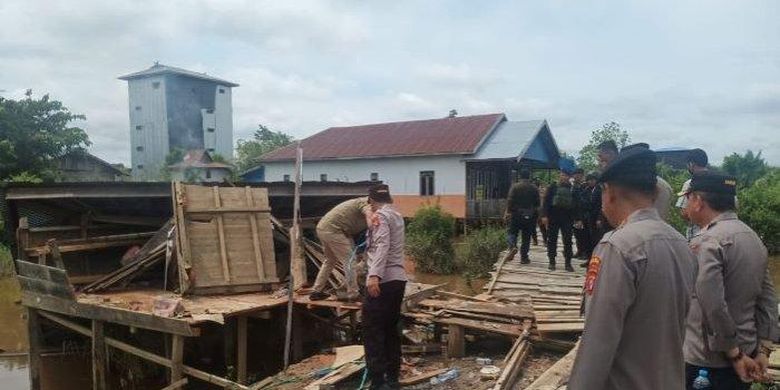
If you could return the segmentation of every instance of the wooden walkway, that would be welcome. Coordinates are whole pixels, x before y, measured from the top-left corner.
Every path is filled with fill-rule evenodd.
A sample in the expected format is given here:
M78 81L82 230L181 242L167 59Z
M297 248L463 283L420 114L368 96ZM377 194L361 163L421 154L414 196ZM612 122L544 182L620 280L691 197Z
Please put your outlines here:
M485 288L485 293L512 301L523 301L530 298L533 304L535 325L540 335L544 337L558 333L581 333L584 325L580 313L582 286L584 282L585 268L581 267L582 260L573 259L574 272L568 272L564 270L563 254L559 252L557 258L557 267L555 271L548 271L548 261L545 246L531 246L529 255L531 264L520 264L519 253L514 259L504 262L503 257L497 262L490 282Z

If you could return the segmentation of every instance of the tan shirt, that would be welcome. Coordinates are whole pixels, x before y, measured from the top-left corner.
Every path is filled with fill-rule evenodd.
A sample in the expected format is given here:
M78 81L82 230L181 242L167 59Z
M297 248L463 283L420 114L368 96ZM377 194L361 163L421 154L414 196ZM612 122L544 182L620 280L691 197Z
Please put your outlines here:
M695 275L694 260L685 238L670 226L662 221L654 207L633 212L623 225L604 235L591 258L584 289L585 327L568 386L570 390L635 389L646 390L684 390L684 363L682 351L685 322Z
M366 215L370 213L370 208L367 197L362 197L345 201L336 206L327 213L320 221L317 226L317 229L333 233L340 233L349 236L357 235L367 229Z
M755 232L740 220L734 212L725 212L718 216L691 241L691 247L696 254L699 268L691 310L688 317L684 350L686 362L704 367L727 367L732 366L723 353L738 346L745 354L751 354L756 350L759 340L776 340L778 311L775 290L768 270L767 250Z

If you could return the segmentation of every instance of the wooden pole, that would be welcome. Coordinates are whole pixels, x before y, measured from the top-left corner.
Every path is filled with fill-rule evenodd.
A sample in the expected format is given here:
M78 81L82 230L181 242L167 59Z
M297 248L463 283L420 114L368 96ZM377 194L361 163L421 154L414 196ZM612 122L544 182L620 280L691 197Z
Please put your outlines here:
M29 308L27 310L28 322L27 320L28 330L29 352L29 372L30 390L40 390L40 372L41 360L42 338L40 327L40 318L37 309Z
M451 324L448 327L448 333L447 338L448 342L447 347L447 358L459 358L465 356L465 334L463 326Z
M296 150L295 177L294 202L293 209L293 228L290 234L290 261L291 265L289 275L288 294L287 317L284 354L284 367L285 371L289 367L290 361L292 326L294 300L293 292L298 282L296 279L300 277L300 273L301 269L306 270L295 260L299 257L297 254L300 249L300 238L298 221L300 217L300 194L302 167L302 159L303 153L299 140ZM305 272L303 277L305 281Z
M175 384L183 379L183 372L184 340L184 336L173 334L175 335L171 335L171 352L170 381L171 385Z
M107 371L106 348L104 332L104 322L97 320L92 320L92 368L93 390L103 390L107 389Z
M236 358L237 362L237 381L242 384L246 384L247 380L247 316L239 316L237 319L237 346L236 350L237 354Z
M26 249L30 246L30 231L28 219L27 217L22 217L19 219L19 223L16 234L17 234L17 255L19 259L24 260L28 260Z

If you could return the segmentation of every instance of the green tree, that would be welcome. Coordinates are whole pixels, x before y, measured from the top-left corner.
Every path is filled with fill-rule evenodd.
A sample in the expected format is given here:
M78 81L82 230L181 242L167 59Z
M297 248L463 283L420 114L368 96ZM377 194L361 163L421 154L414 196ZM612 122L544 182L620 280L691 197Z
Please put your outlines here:
M744 156L734 153L729 156L725 157L722 166L722 170L727 173L736 177L738 181L738 185L742 188L750 187L754 183L769 172L769 167L765 160L761 157L761 152L755 154L749 149Z
M252 138L248 140L239 139L237 142L236 153L237 157L236 164L238 171L242 172L257 165L260 157L269 152L292 143L294 139L292 136L281 131L274 131L265 126L260 124L254 133Z
M589 143L580 150L577 160L577 165L587 172L596 171L598 167L597 154L598 156L598 145L607 140L613 140L619 148L626 146L630 141L630 136L627 131L622 129L618 123L611 121L592 131Z
M160 178L164 181L171 181L172 177L172 172L170 168L171 165L179 163L183 161L185 155L185 151L180 148L172 148L166 157L164 165L160 169Z
M86 119L84 115L74 114L59 101L50 99L48 94L34 100L31 89L26 91L25 98L17 100L0 97L0 180L6 180L23 174L25 178L38 178L44 180L54 180L57 175L56 159L68 153L79 150L84 150L91 144L85 131L78 127L71 125L73 121Z

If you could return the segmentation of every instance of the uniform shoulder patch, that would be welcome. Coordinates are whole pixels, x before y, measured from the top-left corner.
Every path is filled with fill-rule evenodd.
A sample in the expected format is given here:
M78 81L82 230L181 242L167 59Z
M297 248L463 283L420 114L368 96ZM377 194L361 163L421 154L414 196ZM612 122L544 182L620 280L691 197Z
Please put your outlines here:
M601 259L598 255L593 255L590 260L588 268L586 273L586 277L584 287L585 293L588 295L592 295L592 294L598 274L600 270L601 263Z

